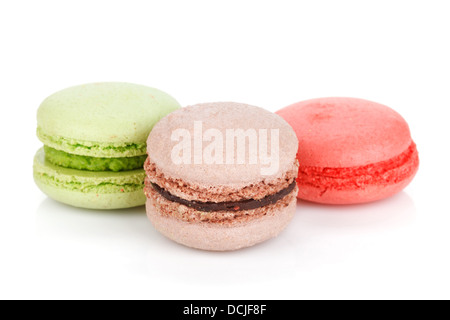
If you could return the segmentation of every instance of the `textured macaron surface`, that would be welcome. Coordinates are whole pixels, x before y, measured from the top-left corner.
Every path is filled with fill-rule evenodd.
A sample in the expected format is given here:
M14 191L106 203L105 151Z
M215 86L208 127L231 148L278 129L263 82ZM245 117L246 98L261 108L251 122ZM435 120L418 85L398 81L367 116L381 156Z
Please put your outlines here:
M301 166L330 167L336 168L362 166L378 162L385 161L397 156L408 149L412 142L409 128L407 123L397 112L386 106L366 100L351 98L321 98L296 103L277 112L292 126L298 137L300 146L298 155L301 160Z
M145 173L143 166L146 157L146 141L149 133L156 122L172 111L180 107L177 101L167 94L154 88L128 83L107 82L86 84L65 89L50 96L42 102L37 113L37 135L45 146L37 152L34 161L34 179L39 188L50 197L58 201L78 207L101 209L126 208L145 204L145 196L143 192Z
M279 116L260 108L244 104L229 102L200 104L180 109L168 115L155 125L147 141L149 156L144 165L147 176L144 191L147 198L147 214L155 228L172 240L191 247L207 250L234 250L256 244L278 235L287 225L293 217L295 210L297 187L295 180L298 174L298 164L296 157L298 142L295 134L291 127ZM266 166L272 169L269 173Z
M246 210L235 210L231 208L224 210L213 211L205 210L199 210L191 205L181 205L177 202L171 201L161 196L149 182L147 178L146 183L145 192L148 198L158 207L158 211L161 215L178 219L188 222L204 222L227 225L235 225L239 223L246 222L266 215L275 211L281 211L293 201L295 201L298 190L296 187L287 194L277 201L260 207ZM195 204L203 204L198 202Z
M41 141L47 146L73 154L97 157L126 157L137 156L146 154L146 142L148 135L155 123L167 114L180 107L177 101L167 94L157 89L139 85L127 83L106 82L81 85L65 89L50 96L42 102L38 110L37 119L38 123L37 134Z
M363 166L346 168L325 168L306 166L300 167L298 180L304 185L310 185L324 190L331 188L338 190L359 189L369 185L378 185L395 184L407 179L415 174L419 163L418 154L415 144L413 142L408 149L397 156L391 159Z
M71 169L55 165L45 159L44 149L40 149L37 153L34 159L34 178L44 184L67 190L85 193L104 194L125 193L143 190L145 173L143 169L117 172L105 171L96 172L92 171Z
M150 162L156 166L156 170L164 175L165 179L179 180L194 185L226 188L228 186L240 188L263 181L267 182L285 178L286 173L291 171L295 164L295 157L298 145L298 141L292 128L279 116L258 107L237 103L222 102L224 103L206 103L180 109L163 118L153 129L149 136L147 143ZM270 156L272 145L275 152L275 145L271 142L276 142L277 151L272 163L277 169L267 175L262 175L262 169L271 166L256 157L256 163L250 163L249 158L250 151L248 140L246 140L245 159L241 164L236 160L238 155L237 147L238 143L234 144L232 162L227 162L227 130L239 130L255 133L258 138L262 137L260 129L266 131L267 135L264 140L267 144L268 148L265 154ZM172 155L174 147L180 142L173 138L173 133L180 129L187 132L192 142L192 150L190 160L186 163L174 163ZM200 156L204 155L201 151L205 152L212 140L205 138L205 134L209 129L219 133L223 140L220 141L224 148L214 151L219 153L223 162L205 163L203 158L195 159L196 150L200 150ZM204 135L195 140L198 131L194 130L195 122L201 122L201 131ZM272 137L272 130L278 133ZM202 140L199 145L195 143Z
M252 246L277 236L290 222L294 216L296 208L296 200L294 196L290 202L283 206L268 208L261 217L257 214L251 219L245 219L230 223L213 223L202 221L191 222L183 219L192 215L188 212L179 212L179 211L164 213L165 203L162 204L163 209L159 208L160 204L151 197L147 201L146 205L147 215L157 230L170 239L184 245L198 249L216 251L230 251Z
M143 169L128 170L116 172L110 171L102 171L80 170L70 168L66 168L60 165L52 163L42 147L35 155L33 169L33 174L35 182L40 189L46 194L53 199L63 203L78 207L94 209L114 209L135 207L143 205L146 199L143 192L145 172ZM114 161L115 158L105 158L104 161ZM117 168L115 163L108 162L108 164ZM50 159L55 160L55 158L50 157ZM120 158L115 161L120 161Z
M361 203L383 199L400 191L411 181L418 169L419 161L416 145L411 138L408 124L398 113L386 106L366 100L351 98L322 98L301 102L287 107L277 112L295 129L299 142L299 175L297 180L299 187L299 198L320 203L337 204Z

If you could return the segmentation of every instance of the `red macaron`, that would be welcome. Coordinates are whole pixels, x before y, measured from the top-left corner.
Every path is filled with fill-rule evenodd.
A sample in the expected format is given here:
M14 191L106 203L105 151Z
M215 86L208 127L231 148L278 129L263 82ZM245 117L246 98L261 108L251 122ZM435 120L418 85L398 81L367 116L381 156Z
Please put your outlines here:
M298 159L300 164L297 182L299 187L298 198L319 203L332 204L350 204L363 203L383 199L396 194L408 185L416 174L419 164L418 152L411 136L408 124L397 112L386 106L370 101L353 98L319 98L296 103L276 112L292 126L299 140Z

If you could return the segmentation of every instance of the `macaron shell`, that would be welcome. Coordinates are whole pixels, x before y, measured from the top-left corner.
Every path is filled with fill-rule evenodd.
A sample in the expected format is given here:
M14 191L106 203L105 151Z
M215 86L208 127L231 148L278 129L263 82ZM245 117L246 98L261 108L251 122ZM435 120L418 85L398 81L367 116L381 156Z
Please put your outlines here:
M99 210L115 209L130 208L144 205L146 197L141 190L133 191L135 192L102 194L92 193L86 193L58 188L47 184L35 177L35 182L42 192L51 198L59 202L76 207L91 209L101 209Z
M293 127L299 140L298 159L300 163L298 181L300 199L327 204L352 204L376 201L396 194L409 184L417 172L419 164L418 152L410 134L409 128L406 122L398 113L386 106L370 101L353 98L321 98L296 103L277 112Z
M358 204L376 201L390 197L400 192L411 182L415 175L415 173L406 179L397 183L388 185L371 185L358 189L328 189L325 193L323 189L308 185L300 184L299 187L298 198L308 201L325 204L333 204L337 205L350 204Z
M176 110L157 123L150 134L147 142L149 157L167 179L174 179L206 188L221 186L227 186L238 189L246 186L264 181L268 183L282 177L296 165L295 158L298 145L297 137L291 127L279 116L261 108L240 103L226 102L216 102L214 103L205 103ZM238 164L235 160L232 164L225 163L227 148L223 146L222 153L223 164L200 164L196 163L194 156L195 152L191 152L191 160L189 164L183 163L175 164L172 158L172 150L179 142L172 140L172 133L179 129L188 130L192 142L194 135L194 121L201 121L203 133L210 129L217 130L222 134L224 146L226 142L226 132L231 129L254 130L260 139L259 130L266 130L268 149L269 151L272 143L276 141L271 135L272 130L278 132L279 153L277 153L276 168L273 173L262 175L262 168L268 168L271 164L265 164L258 160L254 165L246 160L244 164ZM206 141L202 143L204 149L211 143ZM235 149L234 154L238 154Z
M331 167L336 168L361 166L391 159L406 150L412 142L408 125L401 115L388 107L377 103L361 99L351 98L319 98L296 103L276 112L285 119L293 128L299 140L298 158L301 166Z
M49 147L69 153L83 156L98 157L132 157L146 154L146 143L141 143L119 142L114 143L110 142L104 142L80 140L62 137L60 136L52 136L45 133L42 128L38 127L36 133L39 140Z
M413 142L410 147L402 154L389 160L365 166L346 168L333 168L301 167L299 171L297 182L299 186L299 198L306 200L323 203L336 204L344 204L368 202L378 200L394 194L402 190L413 178L418 170L419 162L418 153L415 145Z
M295 213L296 207L296 200L295 196L288 206L272 214L261 217L241 224L230 226L204 222L187 222L170 217L166 217L159 214L151 199L148 199L146 204L147 216L157 230L170 239L178 243L194 248L211 251L230 251L252 246L276 236L285 229L292 219Z
M106 82L81 85L65 89L50 96L42 102L38 110L37 118L39 135L45 144L64 151L83 155L100 156L100 154L93 154L86 151L93 145L87 145L87 148L76 148L77 144L90 143L101 147L94 150L95 152L110 146L114 148L131 144L140 144L144 146L149 133L155 123L168 113L180 107L179 103L169 95L157 89L144 86L127 83ZM62 139L66 140L58 147L57 142ZM145 154L145 148L141 149L138 154ZM103 153L99 152L103 156L115 156Z
M54 165L45 159L45 154L42 147L36 154L33 167L34 175L34 179L39 188L50 197L58 201L78 207L97 209L108 209L125 208L143 205L145 202L145 196L143 192L143 184L145 173L143 169L129 171L115 172L105 171L95 172L65 168Z

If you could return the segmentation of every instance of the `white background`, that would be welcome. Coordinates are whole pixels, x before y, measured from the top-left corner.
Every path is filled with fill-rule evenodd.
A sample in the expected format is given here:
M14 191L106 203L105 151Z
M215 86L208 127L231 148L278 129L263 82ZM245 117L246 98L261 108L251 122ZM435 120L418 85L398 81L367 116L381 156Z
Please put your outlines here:
M450 298L449 162L450 10L449 1L248 1L112 1L1 1L0 6L1 163L0 268L0 298L213 298L232 299L283 298L294 299L343 298ZM277 238L249 249L226 253L203 252L178 245L158 234L146 218L143 208L105 212L76 209L50 200L34 185L32 177L32 157L41 144L35 136L37 107L45 97L65 87L95 81L125 81L157 87L173 95L183 106L207 101L238 101L260 106L273 111L301 100L326 96L347 96L364 98L388 105L402 114L408 122L420 153L421 166L415 180L401 193L389 199L372 204L348 206L326 206L300 202L293 223Z

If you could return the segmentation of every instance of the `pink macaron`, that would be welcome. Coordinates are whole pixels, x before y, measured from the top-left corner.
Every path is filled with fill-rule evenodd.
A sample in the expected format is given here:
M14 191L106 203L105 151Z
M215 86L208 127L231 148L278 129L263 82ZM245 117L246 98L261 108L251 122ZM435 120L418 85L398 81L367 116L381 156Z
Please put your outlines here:
M146 208L148 217L156 229L171 240L193 248L215 251L229 251L252 246L276 236L286 227L294 216L296 208L298 163L296 157L298 142L295 132L280 116L260 108L240 103L228 102L216 102L199 104L183 108L171 113L156 124L149 136L147 143L148 158L145 164L145 169L147 174L145 192L147 199Z
M299 140L299 146L297 155L299 162L299 175L297 180L299 188L298 198L319 203L332 204L352 204L369 202L386 198L403 190L412 180L418 170L419 160L416 146L412 139L408 125L401 115L388 107L374 102L353 98L320 98L300 102L281 109L277 113L285 119L293 128Z

